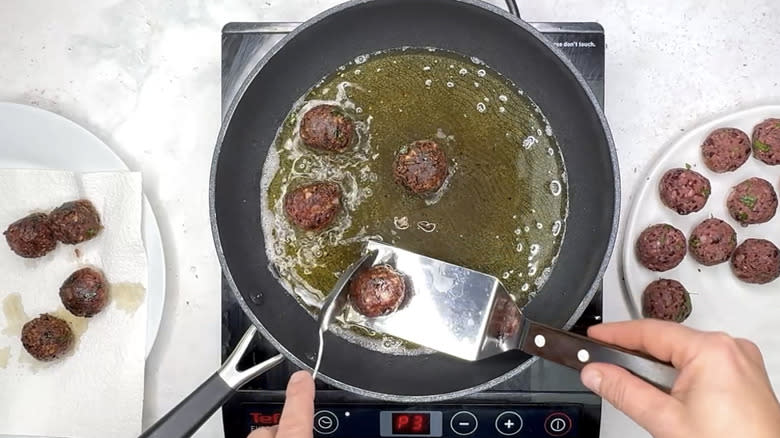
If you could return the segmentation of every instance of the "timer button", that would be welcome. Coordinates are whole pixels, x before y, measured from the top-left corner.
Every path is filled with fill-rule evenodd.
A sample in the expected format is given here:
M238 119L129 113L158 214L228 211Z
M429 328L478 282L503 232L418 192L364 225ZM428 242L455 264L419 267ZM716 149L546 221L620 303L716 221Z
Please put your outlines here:
M519 433L523 426L523 421L520 415L512 411L505 411L496 418L495 426L497 431L502 435L507 436L512 436Z
M337 429L339 425L338 418L334 413L330 411L323 410L317 412L314 416L314 430L319 433L324 435L328 435L334 433Z
M464 436L473 434L476 430L478 425L478 421L476 417L473 413L466 411L460 411L451 417L450 425L453 432L458 435Z
M555 412L548 416L545 421L545 430L549 436L558 437L564 436L570 432L572 425L572 421L570 417L564 413L560 412Z

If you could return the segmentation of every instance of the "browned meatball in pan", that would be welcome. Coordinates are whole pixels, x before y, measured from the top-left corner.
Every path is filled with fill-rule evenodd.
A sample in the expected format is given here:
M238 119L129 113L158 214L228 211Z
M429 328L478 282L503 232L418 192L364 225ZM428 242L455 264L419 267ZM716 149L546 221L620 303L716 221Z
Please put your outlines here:
M313 149L332 152L342 152L351 144L354 131L354 126L352 120L344 114L339 107L331 105L320 105L308 110L304 115L300 127L300 136L304 144Z
M44 361L51 361L60 357L69 351L74 346L74 335L71 328L66 321L47 314L43 314L23 325L21 337L22 343L26 351L37 360Z
M54 236L49 218L45 213L33 213L10 224L4 233L7 242L11 250L18 255L25 258L36 258L41 257L53 250L56 246L57 242Z
M78 270L71 274L65 281L60 288L59 295L64 306L68 311L74 315L82 317L91 317L98 313L104 308L108 301L109 295L109 286L101 271L87 267Z
M425 194L437 191L443 184L448 174L448 165L446 155L436 142L429 140L420 140L402 148L396 156L394 166L394 176L397 183L402 185L415 194Z
M330 182L317 182L297 187L285 195L284 202L284 211L291 222L300 228L307 231L319 231L329 226L333 221L341 209L341 189L338 184Z
M83 199L64 203L49 214L55 238L61 242L67 244L77 244L94 238L102 229L100 216L94 206L90 201Z
M354 308L360 313L368 317L376 317L388 314L398 309L406 294L406 285L403 276L388 265L380 265L359 271L353 278L349 286L349 299Z

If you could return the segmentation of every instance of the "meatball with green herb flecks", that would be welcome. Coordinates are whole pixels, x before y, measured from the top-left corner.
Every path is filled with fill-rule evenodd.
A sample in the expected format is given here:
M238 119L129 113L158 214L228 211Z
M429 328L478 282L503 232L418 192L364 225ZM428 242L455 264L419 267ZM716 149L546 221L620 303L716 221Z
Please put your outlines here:
M677 266L683 259L686 253L687 248L685 236L681 231L668 224L657 224L649 227L642 232L637 239L635 248L638 259L642 265L651 270L660 272L669 270Z
M437 143L431 140L420 140L403 147L396 156L394 166L394 177L396 182L415 194L422 195L434 192L441 188L448 175L448 166L446 154Z
M47 314L43 314L23 325L21 336L22 345L28 353L36 359L42 361L51 361L60 357L69 351L74 346L74 335L71 328L67 322L59 318Z
M686 215L701 210L707 202L711 193L711 187L710 182L707 178L692 170L680 168L676 168L668 171L663 175L659 184L659 190L661 199L664 205L682 215Z
M689 293L681 283L675 280L667 279L660 279L650 283L643 292L642 297L642 312L644 317L660 319L669 321L682 322L689 317L692 311L692 306Z
M737 245L737 236L735 231L728 223L716 218L711 218L705 220L695 227L691 233L688 243L689 252L700 264L707 266L712 266L728 261Z
M778 200L776 192L769 182L760 178L754 177L740 183L733 188L727 200L727 207L731 216L743 225L758 224L767 222L774 217L778 206Z
M750 155L751 151L751 143L750 139L746 133L736 128L720 128L710 133L701 146L703 160L707 167L714 172L719 173L734 171L746 162Z
M776 118L770 118L762 122L755 126L752 135L752 143L754 156L763 162L770 165L775 165L780 164L780 119Z
M36 258L44 256L56 247L57 241L54 236L49 216L43 213L33 213L10 224L4 233L7 242L11 250L18 255L25 258Z
M765 284L771 282L780 277L780 251L776 245L769 241L764 239L747 239L737 247L732 256L731 263L734 274L741 280L747 283L756 284Z

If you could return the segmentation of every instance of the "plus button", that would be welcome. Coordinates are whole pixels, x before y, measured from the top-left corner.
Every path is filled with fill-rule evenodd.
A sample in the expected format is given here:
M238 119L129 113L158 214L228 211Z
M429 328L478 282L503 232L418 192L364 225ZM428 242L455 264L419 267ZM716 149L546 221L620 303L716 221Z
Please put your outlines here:
M497 431L504 436L512 436L519 433L523 426L523 421L520 415L512 411L505 411L496 418L495 426Z

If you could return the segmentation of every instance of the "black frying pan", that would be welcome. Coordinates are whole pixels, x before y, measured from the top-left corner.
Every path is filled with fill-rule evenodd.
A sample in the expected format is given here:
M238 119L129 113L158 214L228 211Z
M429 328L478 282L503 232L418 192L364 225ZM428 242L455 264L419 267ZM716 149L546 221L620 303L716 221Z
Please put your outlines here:
M567 167L570 211L560 253L549 280L523 311L528 318L557 327L569 328L587 306L598 285L615 241L619 205L619 177L614 147L605 118L588 86L572 64L543 36L519 18L477 0L353 0L313 18L283 39L252 71L226 115L216 147L212 171L210 192L212 227L221 264L232 290L257 329L289 360L301 368L311 369L317 348L317 323L277 281L269 268L261 225L261 168L276 133L294 102L319 80L358 55L401 46L437 47L479 58L517 84L541 107L554 129ZM321 378L328 384L363 395L393 401L426 402L458 397L486 389L517 375L530 365L532 357L520 352L512 352L477 362L466 362L442 355L396 356L369 350L333 335L327 335L327 349L321 369ZM225 400L233 390L216 374L146 436L176 436L192 432L214 410L217 402Z

